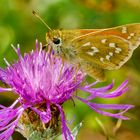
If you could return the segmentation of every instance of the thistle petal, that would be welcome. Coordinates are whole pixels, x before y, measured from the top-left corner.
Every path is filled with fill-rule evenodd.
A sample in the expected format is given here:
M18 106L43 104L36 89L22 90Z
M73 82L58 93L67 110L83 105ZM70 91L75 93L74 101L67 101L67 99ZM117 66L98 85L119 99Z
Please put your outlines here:
M123 116L123 112L124 113L129 109L133 108L135 106L131 105L125 105L111 104L102 104L92 103L88 101L77 96L75 96L75 97L86 104L91 108L100 114L107 116L110 116L116 118L127 120L130 118ZM115 114L101 110L101 109L105 109L109 110L107 109L111 110L109 109L118 110L124 110L118 113L113 113Z

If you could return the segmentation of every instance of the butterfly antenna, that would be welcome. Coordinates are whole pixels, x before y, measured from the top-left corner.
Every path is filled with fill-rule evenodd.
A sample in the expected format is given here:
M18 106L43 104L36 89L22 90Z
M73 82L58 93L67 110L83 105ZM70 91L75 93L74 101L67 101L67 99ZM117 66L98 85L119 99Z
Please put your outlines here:
M52 30L45 22L33 9L32 13L45 25L48 29L52 31Z

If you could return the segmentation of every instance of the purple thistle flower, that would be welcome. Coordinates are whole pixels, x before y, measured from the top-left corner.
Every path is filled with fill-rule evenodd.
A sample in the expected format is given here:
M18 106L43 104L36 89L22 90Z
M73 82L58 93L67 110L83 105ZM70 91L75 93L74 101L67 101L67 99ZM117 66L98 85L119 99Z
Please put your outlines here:
M47 124L51 121L53 117L52 108L55 107L61 119L62 131L63 135L66 140L74 140L73 136L67 126L66 121L65 114L61 104L72 98L76 98L81 101L88 105L90 108L103 115L109 116L126 120L130 118L123 116L124 112L133 107L133 105L126 105L120 104L122 105L112 104L103 104L93 103L91 100L97 97L104 98L114 98L121 95L128 90L127 84L128 82L127 80L122 83L115 91L109 92L113 87L114 82L107 86L98 88L93 88L94 85L98 83L98 82L89 85L87 84L83 86L82 82L85 76L85 74L80 71L77 72L77 69L68 64L64 63L64 66L60 58L56 58L50 50L50 45L47 52L43 50L41 44L39 49L38 41L36 44L36 50L24 55L24 57L21 56L20 49L19 47L14 49L18 55L19 58L18 61L11 65L5 60L7 64L7 68L5 69L0 68L0 80L10 86L8 87L10 88L0 87L0 92L11 91L20 96L10 107L6 107L0 104L0 140L8 140L14 131L18 127L18 123L25 110L29 109L38 114L40 120L43 124ZM90 95L85 99L73 94L78 89L79 89L89 93ZM112 110L120 110L121 112L115 114L104 111L103 109ZM17 107L17 104L20 104L20 106Z

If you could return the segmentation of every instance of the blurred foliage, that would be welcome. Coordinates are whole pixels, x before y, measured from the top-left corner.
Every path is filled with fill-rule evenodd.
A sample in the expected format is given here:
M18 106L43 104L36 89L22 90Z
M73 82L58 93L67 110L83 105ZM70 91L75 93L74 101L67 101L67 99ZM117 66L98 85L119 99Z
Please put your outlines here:
M17 58L16 54L10 46L11 43L15 45L20 42L22 54L31 51L34 47L36 38L45 44L45 35L48 30L32 13L32 9L33 10L37 11L42 18L46 21L49 26L54 29L60 28L64 29L87 28L104 28L116 26L124 24L140 22L140 0L40 0L0 0L0 66L5 68L5 64L3 60L4 56L11 64ZM121 125L115 134L116 140L140 140L140 87L139 89L140 81L140 47L134 53L132 59L124 66L119 70L110 72L109 70L107 73L108 80L107 83L111 82L112 79L115 79L116 83L115 84L117 87L125 78L129 79L130 90L124 95L116 99L112 100L97 99L94 101L105 103L127 103L136 105L137 106L126 114L132 118L130 121L123 121ZM65 104L66 113L69 119L74 118L73 126L77 124L83 120L83 126L78 137L79 140L107 140L107 135L111 136L116 125L117 120L97 114L88 107L82 103L76 100L75 102L76 108L71 101ZM10 96L14 94L1 93L0 103L5 105L9 105L17 96ZM102 128L96 120L97 117L102 123L107 133L105 134ZM14 133L14 140L22 140L21 136L17 136L20 134ZM88 82L92 82L92 78L88 78ZM80 94L84 95L81 91Z

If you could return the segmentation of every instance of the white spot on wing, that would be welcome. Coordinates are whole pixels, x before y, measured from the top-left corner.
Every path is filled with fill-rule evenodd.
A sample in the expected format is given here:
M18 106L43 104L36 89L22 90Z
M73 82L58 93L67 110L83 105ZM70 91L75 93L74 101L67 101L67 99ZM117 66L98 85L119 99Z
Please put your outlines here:
M93 56L95 54L92 52L87 52L87 54Z
M127 33L127 27L123 26L125 27L122 27L122 33Z
M131 39L131 36L128 36L127 39Z
M87 46L91 45L91 42L88 42L82 45L83 46Z
M109 43L109 47L115 48L113 47L115 47L115 43Z
M120 53L120 51L116 50L115 49L115 53Z
M94 53L99 52L98 48L95 47L91 47L91 50L92 48Z
M115 53L119 53L123 50L121 48L116 48Z
M110 55L106 55L106 59L109 60L110 60Z
M101 43L105 44L103 43L106 43L107 39L103 39L102 38Z
M121 51L123 50L120 48L116 48L116 50L120 52Z
M130 37L131 35L132 37L136 34L134 33L130 33Z
M100 59L101 62L104 62L104 58L102 56Z
M130 34L127 38L127 39L131 39L135 34L136 33L130 33Z
M108 55L113 56L113 53L111 52L108 53L110 54Z
M99 52L98 48L94 47L91 47L92 50L86 53L92 56L97 52Z

